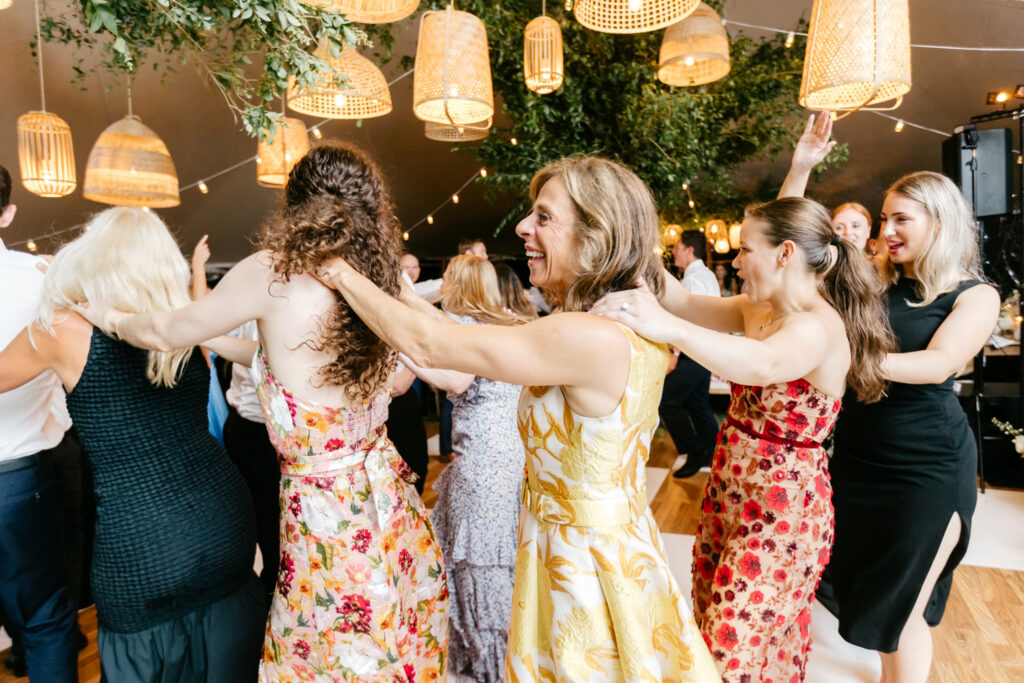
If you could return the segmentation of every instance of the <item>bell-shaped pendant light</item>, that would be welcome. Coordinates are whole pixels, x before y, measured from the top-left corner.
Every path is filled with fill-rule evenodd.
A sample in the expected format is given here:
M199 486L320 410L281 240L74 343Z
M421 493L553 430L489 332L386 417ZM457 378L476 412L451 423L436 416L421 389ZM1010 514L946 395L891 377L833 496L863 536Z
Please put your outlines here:
M83 194L86 199L108 204L157 208L173 207L180 204L179 187L175 166L164 142L136 116L130 115L112 124L101 133L89 154L84 179Z
M526 25L524 33L524 73L526 85L530 90L539 94L548 94L558 89L563 84L564 66L563 43L561 29L557 21L546 16L546 1L541 16L533 19Z
M335 88L330 83L331 77L325 73L320 86L302 91L293 86L289 88L287 95L287 106L297 112L322 118L341 119L363 119L386 115L392 111L392 102L386 79L378 67L357 52L355 48L346 45L337 57L332 56L327 43L322 43L316 54L327 62L334 74L346 77L348 87Z
M493 117L494 105L486 28L482 21L470 13L456 10L450 5L444 10L427 12L422 15L415 62L413 114L420 120L467 126Z
M657 78L670 86L694 86L713 82L726 76L730 70L729 36L716 11L702 2L693 13L666 30L661 46Z
M718 219L708 221L705 225L704 232L706 238L712 245L716 245L720 239L725 239L728 243L728 231L725 221Z
M485 121L466 125L455 125L433 122L429 121L425 122L425 135L428 139L445 142L464 142L480 140L489 136L492 123L491 118Z
M648 32L667 27L680 21L696 9L700 0L576 0L573 11L580 24L592 30L609 33L626 34Z
M299 119L281 116L275 120L275 129L265 140L262 136L258 143L257 152L257 182L261 187L282 188L286 186L289 173L293 166L306 155L309 149L308 137L304 122Z
M804 107L815 110L854 111L863 107L900 98L911 89L911 69L908 0L815 0L812 8L799 101Z
M398 21L410 15L418 8L419 0L311 0L309 4L321 5L338 12L345 16L348 20L359 23L380 24Z
M38 4L36 0L35 13L37 36L36 48L39 70L42 111L35 111L22 115L17 122L19 167L23 186L30 192L39 196L51 198L69 195L76 189L77 181L71 130L67 123L58 116L46 111L42 51L43 44L41 39ZM0 0L0 9L11 5Z

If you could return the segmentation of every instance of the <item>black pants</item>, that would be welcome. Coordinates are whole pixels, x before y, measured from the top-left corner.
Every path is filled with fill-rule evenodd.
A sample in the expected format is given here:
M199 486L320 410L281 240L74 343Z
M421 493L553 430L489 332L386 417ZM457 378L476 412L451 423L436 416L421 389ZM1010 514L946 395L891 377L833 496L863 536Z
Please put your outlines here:
M263 560L263 566L260 577L266 597L266 605L269 610L277 580L280 558L280 512L279 501L280 467L277 454L269 438L266 425L242 418L231 405L223 430L224 443L229 456L238 468L250 492L255 511L258 544Z
M713 450L717 435L718 425L711 408L709 399L710 371L681 353L675 369L666 376L659 408L659 413L671 436L679 453L695 454Z
M452 416L453 404L445 397L441 405L439 440L439 451L441 455L449 455L453 453L452 440Z
M52 682L77 681L76 612L67 591L67 570L61 532L62 506L55 478L53 452L66 446L64 442L57 447L39 454L39 464L15 471L0 473L0 602L6 621L20 636L31 680Z
M417 476L415 486L418 493L423 493L428 466L427 438L418 398L415 392L411 389L401 395L393 397L389 409L389 416L386 424L389 437L394 444L399 454Z

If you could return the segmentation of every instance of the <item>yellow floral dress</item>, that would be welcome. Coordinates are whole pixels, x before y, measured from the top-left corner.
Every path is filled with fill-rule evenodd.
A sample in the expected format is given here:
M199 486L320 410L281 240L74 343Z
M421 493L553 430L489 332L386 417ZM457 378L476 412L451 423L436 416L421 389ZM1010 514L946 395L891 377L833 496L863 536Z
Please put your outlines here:
M631 343L631 364L627 387L619 406L610 414L596 419L573 413L559 387L527 387L519 404L519 427L526 451L527 475L524 485L506 673L507 681L635 682L720 681L716 668L668 565L660 536L647 504L645 468L652 436L658 422L658 406L668 358L666 346L653 344L623 327Z

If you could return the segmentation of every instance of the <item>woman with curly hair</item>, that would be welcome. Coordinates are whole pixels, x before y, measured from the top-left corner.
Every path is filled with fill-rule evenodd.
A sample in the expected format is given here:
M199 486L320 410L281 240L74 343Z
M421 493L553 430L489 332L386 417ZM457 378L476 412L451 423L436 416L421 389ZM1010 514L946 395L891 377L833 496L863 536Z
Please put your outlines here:
M370 679L434 680L444 675L447 640L447 589L440 549L409 472L385 432L389 398L388 378L396 364L395 353L351 311L347 303L307 273L329 258L341 255L386 291L397 295L400 281L398 224L384 179L374 163L358 149L332 141L310 151L291 171L281 212L266 225L261 250L237 264L208 296L175 311L135 316L94 303L82 312L99 326L140 347L166 350L187 346L225 332L249 320L257 320L261 345L252 364L259 398L281 465L281 555L278 579L266 631L260 674L263 681L288 682L327 676L335 680Z

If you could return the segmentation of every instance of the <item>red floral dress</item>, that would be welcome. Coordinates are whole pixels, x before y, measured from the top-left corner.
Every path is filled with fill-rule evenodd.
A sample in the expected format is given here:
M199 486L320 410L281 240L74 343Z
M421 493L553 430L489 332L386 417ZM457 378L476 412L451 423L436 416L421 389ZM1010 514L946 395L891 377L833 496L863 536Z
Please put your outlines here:
M803 680L810 643L810 613L819 578L830 557L834 520L826 453L820 442L832 431L841 401L823 394L802 379L763 387L734 385L726 423L722 426L703 502L694 550L693 579L694 615L725 681L787 683Z

